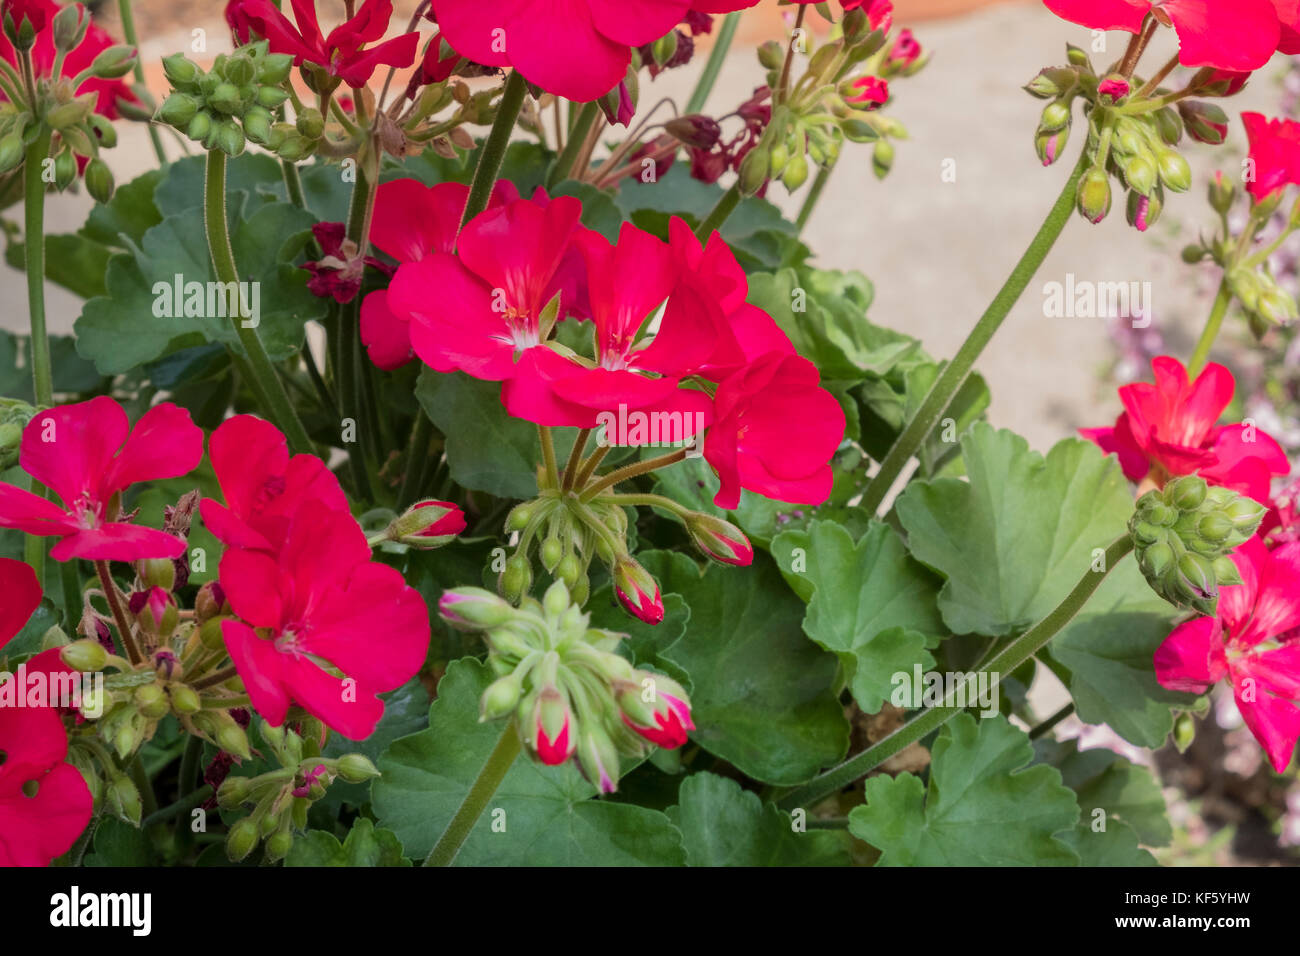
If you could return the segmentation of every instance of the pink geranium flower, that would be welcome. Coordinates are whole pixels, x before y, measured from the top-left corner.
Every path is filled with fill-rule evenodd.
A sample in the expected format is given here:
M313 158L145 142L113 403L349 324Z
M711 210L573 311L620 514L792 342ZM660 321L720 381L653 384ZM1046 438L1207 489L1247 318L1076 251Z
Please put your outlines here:
M290 518L283 546L277 555L239 548L228 548L220 563L220 582L238 619L223 622L223 638L255 709L274 727L283 724L291 703L297 702L318 719L350 739L363 739L372 733L385 708L377 694L402 686L424 663L430 632L427 607L418 593L406 585L398 570L370 561L370 549L358 524L346 511L326 510L305 501Z
M846 421L843 409L831 394L820 387L817 366L797 355L771 352L732 375L719 386L715 399L715 421L705 438L704 457L718 474L721 484L713 502L722 509L737 508L743 488L773 499L795 503L820 504L830 496L833 478L829 461L843 439Z
M322 510L348 512L348 502L334 474L315 455L301 454L290 457L286 438L273 424L251 415L240 415L227 420L212 433L208 451L227 505L205 498L199 506L206 529L228 546L277 553L284 544L294 512L307 505Z
M16 635L25 625L38 606L42 596L42 590L33 569L23 562L6 558L0 558L0 592L3 596L0 606L0 648Z
M457 183L443 183L430 187L411 179L401 179L379 185L369 239L375 247L400 263L416 262L431 252L453 253L469 194L469 186ZM381 369L392 370L403 366L414 357L410 339L410 316L391 310L386 289L373 292L363 300L360 318L360 335L372 362ZM520 198L517 190L510 182L503 180L497 183L492 193L488 208L493 209Z
M34 70L38 77L52 77L56 53L51 22L63 5L52 0L25 0L20 4L12 5L16 26L25 16L37 30L36 42L31 51ZM75 90L78 95L96 93L95 112L111 120L119 118L118 101L139 102L127 80L89 78ZM117 43L112 36L92 21L81 43L64 57L60 75L70 80L86 69L101 52ZM12 65L18 66L17 56L7 38L0 31L0 56ZM82 7L82 16L87 18L91 15Z
M575 300L574 279L565 263L581 212L581 202L569 196L548 201L543 195L532 200L516 200L482 214L465 226L458 239L458 255L434 252L400 267L387 292L387 307L396 315L408 316L412 346L417 355L436 372L459 370L483 380L502 381L514 376L517 356L541 343L541 315L557 294L561 296L560 318Z
M1241 115L1246 129L1250 148L1251 175L1247 176L1247 188L1256 202L1262 201L1292 184L1300 183L1300 123L1285 119L1269 119L1258 113L1246 112Z
M1281 774L1289 766L1300 730L1300 543L1290 543L1270 552L1257 536L1236 550L1232 557L1244 583L1222 588L1216 617L1200 617L1178 626L1155 652L1154 663L1160 685L1172 690L1201 693L1225 677L1231 684L1239 712L1267 754L1274 769Z
M863 76L854 81L852 85L856 91L853 95L845 98L848 103L863 104L864 109L875 110L888 101L890 95L888 82L876 76Z
M184 550L184 542L173 535L119 521L121 493L135 482L173 478L195 469L203 456L203 435L186 410L170 403L150 408L132 430L125 410L113 399L102 396L86 402L58 407L37 414L24 430L20 455L22 469L60 496L62 507L13 485L0 483L0 525L35 535L62 537L50 553L60 562L75 558L130 561L149 558L177 558Z
M1272 476L1289 474L1290 466L1284 451L1272 437L1248 424L1221 426L1217 423L1234 395L1235 381L1229 369L1211 362L1192 384L1183 365L1174 358L1163 356L1153 360L1155 383L1135 383L1118 389L1125 408L1113 428L1082 429L1080 433L1107 452L1117 454L1126 476L1134 482L1149 478L1160 487L1171 477L1198 473L1211 484L1225 486L1263 503L1268 503Z
M78 769L65 761L69 745L62 720L52 708L22 707L0 708L0 752L6 755L0 766L0 866L44 866L70 849L90 821L93 811L93 800L87 784ZM35 793L27 795L34 784Z
M326 35L322 33L313 0L291 0L296 26L269 0L232 0L226 11L227 20L241 42L247 42L253 34L268 39L272 53L293 54L295 65L310 62L352 87L363 87L381 64L401 69L413 65L418 51L419 34L411 31L379 44L387 31L393 12L393 0L363 0L355 15Z
M725 13L755 5L756 0L557 0L543 4L524 0L433 0L433 12L446 42L462 55L476 63L517 69L528 81L558 96L581 102L595 101L616 87L624 79L631 60L631 50L666 36L692 9L709 13Z
M1189 67L1214 67L1226 70L1248 71L1257 69L1267 62L1279 45L1281 34L1278 14L1270 0L1095 0L1045 0L1046 6L1063 19L1097 30L1120 30L1135 34L1140 33L1147 16L1152 13L1162 24L1172 25L1178 35L1180 63Z

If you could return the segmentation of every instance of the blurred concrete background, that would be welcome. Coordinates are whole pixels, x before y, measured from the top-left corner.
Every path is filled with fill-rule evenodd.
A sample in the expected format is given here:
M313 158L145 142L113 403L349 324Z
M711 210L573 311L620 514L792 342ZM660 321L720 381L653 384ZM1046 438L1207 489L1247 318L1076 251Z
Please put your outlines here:
M1063 63L1065 42L1091 46L1090 33L1060 21L1037 2L974 4L969 0L897 0L896 24L912 27L933 61L920 75L895 81L889 113L908 126L910 141L899 144L894 170L883 184L872 175L870 149L849 144L804 237L824 268L861 269L877 284L872 321L917 335L936 357L952 355L1005 278L1050 208L1081 145L1079 128L1057 167L1042 169L1031 146L1040 104L1020 88L1043 67ZM1263 71L1231 105L1234 123L1228 145L1214 148L1192 143L1186 150L1198 177L1191 193L1170 198L1164 219L1145 235L1127 226L1121 204L1099 227L1076 218L978 365L993 384L992 421L1020 432L1041 450L1079 426L1104 421L1117 406L1112 387L1098 378L1114 354L1105 320L1045 318L1043 285L1072 273L1078 281L1152 281L1154 325L1177 345L1209 307L1205 280L1176 256L1187 235L1212 221L1202 191L1213 169L1236 167L1245 143L1236 114L1244 108L1275 112L1279 91L1275 76ZM229 46L220 3L136 1L138 26L152 86L166 92L157 63L162 55L189 47L194 29L205 29L210 56ZM762 75L752 52L758 41L781 36L780 7L765 5L751 13L705 110L724 115L749 96ZM143 127L123 123L120 145L107 156L121 183L150 168L154 161ZM701 54L687 67L664 74L643 92L643 98L673 96L684 102L704 62ZM0 316L2 327L20 331L26 324L22 275L0 268L0 301L15 304ZM49 200L49 231L72 231L82 223L90 204L86 196L55 196ZM48 290L52 330L69 332L82 304L63 290ZM1163 30L1145 62L1161 63L1174 50L1172 33ZM1125 34L1110 34L1108 52L1093 55L1099 64L1122 53ZM804 194L790 198L776 185L770 198L796 213ZM956 182L944 182L942 171L955 163ZM110 4L104 24L116 31Z

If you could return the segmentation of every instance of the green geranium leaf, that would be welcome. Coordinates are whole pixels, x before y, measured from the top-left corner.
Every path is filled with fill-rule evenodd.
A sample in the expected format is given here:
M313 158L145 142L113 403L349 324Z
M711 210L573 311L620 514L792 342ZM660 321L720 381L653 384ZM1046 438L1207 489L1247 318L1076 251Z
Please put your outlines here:
M605 799L592 799L595 792L571 763L558 767L544 767L521 755L505 777L456 858L456 865L565 866L680 865L685 861L680 835L663 813ZM469 658L452 663L440 683L437 700L430 706L428 730L395 741L383 754L378 765L383 775L372 784L372 802L380 825L392 830L413 859L423 860L458 809L506 726L503 722L478 723L479 697L494 676L486 664Z
M947 478L912 483L898 500L897 511L913 556L947 577L938 602L950 632L1003 636L1027 629L1057 606L1088 570L1097 554L1124 533L1134 502L1116 461L1088 442L1072 438L1057 444L1045 458L1030 450L1026 441L1013 433L980 423L961 441L962 452L970 481Z
M847 724L836 694L836 659L809 642L802 633L803 604L785 585L772 561L760 552L749 568L709 567L703 575L694 561L682 554L659 551L640 554L639 559L657 579L663 592L680 593L691 610L685 636L662 654L690 675L695 742L733 764L753 778L774 784L791 785L807 781L823 767L840 759L847 750Z
M880 865L940 866L1077 865L1079 859L1071 847L1054 835L1074 827L1080 813L1073 793L1062 784L1060 772L1046 766L1026 767L1034 753L1027 735L1000 716L979 720L963 712L947 723L934 744L928 789L913 773L869 778L865 784L866 804L850 812L850 832L881 851Z
M1079 855L1082 867L1155 867L1159 864L1151 854L1140 846L1137 833L1128 825L1118 821L1110 823L1104 831L1093 831L1086 821L1081 821L1076 827L1057 835L1057 839L1071 847Z
M104 374L118 374L186 346L220 342L238 349L238 338L233 319L215 314L205 306L201 316L155 314L176 310L172 289L179 275L183 284L214 281L206 239L189 212L169 217L146 232L139 247L110 259L106 277L107 295L88 301L75 325L78 351ZM259 336L272 360L285 359L301 346L305 321L324 318L329 305L306 290L307 274L292 263L307 243L314 217L290 203L272 202L244 207L238 202L231 202L231 240L241 281L258 283ZM166 294L167 309L155 304Z
M1109 829L1118 821L1131 827L1142 843L1151 846L1166 846L1172 841L1172 829L1161 789L1149 770L1133 763L1111 750L1104 747L1080 751L1076 740L1058 742L1046 737L1034 743L1038 760L1059 768L1064 784L1076 792L1082 812L1081 826L1091 832L1094 825L1101 824Z
M525 499L537 494L536 468L543 459L536 425L508 415L500 400L501 383L477 380L462 373L441 374L426 368L422 370L416 390L416 397L432 421L446 436L446 452L451 476L460 486L505 498ZM564 462L575 436L566 429L556 434L557 457Z
M734 781L705 772L692 775L681 783L678 805L668 809L668 815L682 832L689 866L844 866L850 862L841 835L824 830L796 831L790 814L769 803L763 803L756 793L744 790Z
M897 534L886 525L874 522L856 544L848 531L831 522L817 521L805 531L783 532L772 542L772 555L793 589L809 603L803 626L805 633L818 644L839 656L855 699L866 713L876 713L891 695L894 674L905 673L910 678L916 663L928 670L934 662L925 647L936 645L945 628L935 604L941 582L909 556Z
M296 838L284 864L289 867L396 867L411 866L411 861L404 857L402 845L395 835L389 830L375 828L370 820L361 817L355 822L342 844L333 834L316 829Z

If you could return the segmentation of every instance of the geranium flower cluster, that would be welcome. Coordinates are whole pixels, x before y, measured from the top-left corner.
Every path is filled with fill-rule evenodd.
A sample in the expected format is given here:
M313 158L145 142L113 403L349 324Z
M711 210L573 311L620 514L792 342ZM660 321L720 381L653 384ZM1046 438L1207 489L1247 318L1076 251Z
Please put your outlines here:
M351 513L339 482L320 459L310 454L290 456L285 438L273 425L251 416L235 416L213 432L209 451L226 503L204 498L200 509L207 528L226 545L220 564L220 584L235 616L221 623L225 644L254 708L274 727L284 724L292 703L352 740L371 734L384 710L378 694L399 687L422 667L429 639L429 619L424 601L397 570L371 560L371 546ZM445 518L443 508L429 518Z
M401 262L387 290L370 294L362 305L362 335L373 360L390 369L416 356L436 371L502 382L502 402L512 415L539 425L588 429L636 413L674 424L678 442L704 433L703 454L722 480L714 503L723 508L736 508L743 488L783 501L817 504L828 498L832 481L829 460L843 436L845 419L837 400L821 387L817 367L799 355L771 316L746 302L748 282L730 249L716 233L703 245L680 218L672 220L668 242L625 222L615 243L581 225L582 203L570 197L520 199L507 184L498 187L496 205L472 220L455 239L458 191L400 181L380 187L372 239ZM591 321L592 355L581 355L552 338L561 322ZM610 445L634 445L646 442L608 429Z

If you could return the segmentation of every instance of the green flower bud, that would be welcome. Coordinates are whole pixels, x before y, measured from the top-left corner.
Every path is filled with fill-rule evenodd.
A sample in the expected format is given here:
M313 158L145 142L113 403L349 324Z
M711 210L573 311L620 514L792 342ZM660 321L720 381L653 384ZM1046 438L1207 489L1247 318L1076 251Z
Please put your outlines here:
M135 705L142 715L152 720L160 719L170 711L170 702L164 689L157 684L149 684L136 689L134 696Z
M1192 181L1192 175L1190 166L1185 158L1175 151L1166 149L1158 154L1159 177L1162 183L1169 188L1177 192L1185 192L1190 188Z
M1193 744L1195 737L1195 722L1190 714L1183 712L1178 714L1174 724L1173 735L1173 742L1179 753L1185 753Z
M522 684L513 670L488 685L480 700L480 722L492 721L509 715L519 704L522 694Z
M244 132L237 123L232 120L224 120L216 126L217 132L216 147L233 158L242 154L246 145L246 138Z
M323 135L325 123L324 118L320 111L313 108L307 108L298 114L295 122L297 130L305 137L313 140L318 139Z
M507 560L505 568L500 577L499 587L503 597L509 602L517 602L528 592L532 581L532 573L531 564L526 555L516 554Z
M180 130L186 130L199 111L200 105L198 99L191 95L181 92L174 92L169 95L160 108L157 115L161 121Z
M235 823L231 828L227 836L226 847L227 856L233 862L239 862L248 856L258 844L260 836L258 825L249 817L244 817Z
M77 125L85 121L94 108L95 96L85 95L61 104L51 109L48 113L46 119L50 126L56 130L63 130Z
M1212 566L1219 587L1227 586L1240 585L1242 581L1239 570L1230 557L1222 556L1214 560Z
M191 715L197 713L201 710L201 701L196 691L187 685L178 684L169 687L169 693L173 710L180 715Z
M748 152L742 161L739 169L738 182L740 192L745 196L752 196L758 193L767 181L770 168L770 157L763 144L762 142Z
M1205 500L1207 492L1207 486L1205 480L1196 475L1189 475L1171 480L1166 487L1166 498L1178 509L1183 512L1192 511L1200 507Z
M1143 553L1141 560L1143 570L1147 577L1161 577L1171 567L1174 561L1174 552L1169 545L1162 543L1157 543L1146 549Z
M1077 191L1077 206L1082 215L1094 224L1099 223L1109 214L1112 200L1109 178L1104 169L1093 167L1081 178Z
M1162 141L1171 146L1178 145L1184 133L1184 123L1179 113L1173 107L1165 107L1155 113L1156 126Z
M495 629L513 620L517 612L507 601L482 588L465 587L446 591L439 602L439 612L444 621L459 629L474 631Z
M1157 171L1155 165L1142 155L1136 155L1121 164L1125 179L1131 189L1144 196L1148 196L1155 187L1157 180Z
M228 714L224 714L227 720L222 721L215 736L215 741L221 750L243 759L248 759L251 755L248 739L245 732Z
M83 16L85 8L73 3L59 10L52 22L52 33L55 49L67 53L79 46L87 31L90 20L88 16Z
M362 754L352 753L339 758L337 769L338 774L347 782L357 784L378 777L380 773L372 762Z
M243 106L243 100L238 87L231 83L227 82L219 84L207 98L208 106L221 113L230 115L242 112Z
M268 860L274 862L284 859L291 851L294 841L294 837L291 829L281 829L271 836L266 842L265 847Z
M267 145L270 141L272 135L273 117L269 111L261 107L253 106L246 111L243 117L243 129L248 139L259 145Z
M108 781L105 791L106 804L109 811L121 819L138 827L142 817L142 804L139 791L129 777L118 775Z
M523 531L530 522L534 513L534 503L527 502L514 507L506 518L505 527L507 531Z
M872 157L873 171L879 180L885 178L891 169L895 158L895 149L892 143L885 139L881 139L875 144Z
M1226 517L1216 514L1210 514L1200 519L1197 525L1197 529L1200 536L1212 542L1218 543L1226 540L1234 530L1234 526Z
M1059 100L1049 103L1044 109L1040 119L1039 130L1047 132L1056 132L1071 124L1071 110L1068 104Z
M203 73L200 67L181 53L177 53L163 58L162 64L166 77L176 89L192 91Z
M117 145L117 133L116 126L104 116L92 112L87 119L87 124L101 148L111 149Z
M92 198L101 203L108 203L112 197L115 187L114 178L110 169L102 160L97 157L90 160L85 170L83 178L88 192Z
M782 182L791 193L797 190L808 180L809 168L806 158L802 155L796 155L789 158L782 175Z
M191 120L186 130L186 135L195 142L205 142L210 134L212 127L212 115L206 111L200 111Z
M97 640L80 640L63 647L60 653L63 663L75 670L81 672L95 672L102 671L107 664L108 653Z
M104 50L96 56L91 65L92 74L98 79L118 79L133 71L136 61L136 49L128 45L115 45Z
M542 543L540 550L540 557L543 565L548 572L553 572L564 557L565 549L564 543L558 537L548 536Z
M11 133L0 138L0 173L6 173L18 167L24 161L25 147L21 135L16 133Z
M261 58L257 76L258 82L268 87L278 86L288 79L293 63L293 58L292 54L273 53L265 55Z
M255 104L265 109L272 110L277 108L287 101L289 94L284 90L271 86L258 87L255 97Z
M782 68L785 57L785 50L779 42L773 40L763 43L758 49L758 58L761 65L768 70L778 70Z
M237 52L225 61L223 74L226 80L237 86L243 86L252 84L257 74L257 68L252 59L243 53Z
M218 804L222 809L231 810L238 808L249 800L252 789L252 785L249 778L237 776L229 776L222 781L217 790L216 797Z

